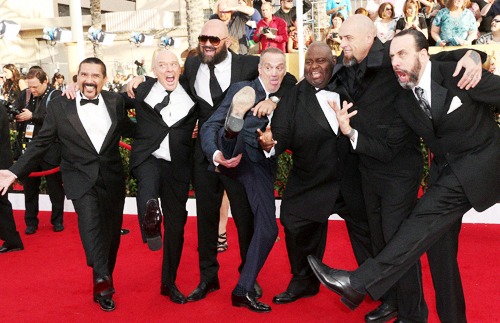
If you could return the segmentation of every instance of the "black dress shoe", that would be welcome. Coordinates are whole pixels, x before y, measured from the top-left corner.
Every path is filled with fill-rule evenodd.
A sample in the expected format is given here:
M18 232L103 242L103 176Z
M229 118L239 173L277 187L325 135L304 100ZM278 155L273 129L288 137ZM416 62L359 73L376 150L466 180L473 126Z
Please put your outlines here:
M263 293L263 291L261 287L257 281L256 281L254 285L255 298L258 299L260 299L262 297Z
M360 305L366 294L357 291L351 286L350 279L350 272L331 268L323 264L320 260L310 254L308 257L308 261L314 273L322 284L334 292L341 296L341 300L346 306L352 310L356 309Z
M278 304L285 304L293 302L301 298L304 298L313 296L317 294L318 294L319 290L318 291L312 292L304 292L296 294L286 291L277 295L273 298L273 303Z
M24 250L24 248L23 246L17 247L12 247L8 245L4 244L4 245L0 247L0 254L11 252L19 251Z
M209 283L201 281L200 284L191 292L187 298L187 301L198 301L205 298L207 295L209 293L220 289L220 285L219 280L213 280L215 281L207 282Z
M108 312L115 310L116 306L115 307L115 302L110 298L101 298L99 299L94 297L94 302L98 303L100 306L101 310Z
M123 228L120 230L120 233L121 235L125 235L131 232L130 231L130 230Z
M38 228L37 226L27 226L26 231L25 229L25 234L28 235L30 235L36 233L36 232Z
M146 204L146 209L142 223L142 227L148 246L150 250L155 251L160 250L162 246L161 229L162 214L160 209L159 204L157 199L149 199Z
M64 230L64 228L63 224L55 224L53 227L53 231L56 232L60 232Z
M261 302L257 301L257 299L253 296L248 293L247 292L245 296L238 296L233 293L231 296L232 301L232 305L236 307L245 307L251 310L252 311L262 313L269 312L271 311L271 307Z
M170 300L175 303L180 304L185 304L187 301L186 297L179 291L175 284L169 286L169 285L165 284L161 284L160 293L161 295L165 296L169 296Z
M375 309L371 311L365 315L365 322L378 323L382 323L390 321L393 318L397 316L397 307L391 304L387 303L383 303Z
M110 298L115 292L115 290L113 286L112 278L109 276L105 276L95 280L93 289L94 297L95 300L99 300L107 298Z

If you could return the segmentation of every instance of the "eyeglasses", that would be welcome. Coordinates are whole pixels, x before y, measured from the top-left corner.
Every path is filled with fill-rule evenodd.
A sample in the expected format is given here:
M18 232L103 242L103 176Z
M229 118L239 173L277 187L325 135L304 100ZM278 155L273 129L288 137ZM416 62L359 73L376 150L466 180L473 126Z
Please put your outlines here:
M383 10L387 11L391 11L394 10L390 7L387 7Z
M198 38L199 42L202 44L206 44L208 40L214 46L218 46L222 40L226 39L228 37L225 37L221 39L219 37L215 36L200 35Z

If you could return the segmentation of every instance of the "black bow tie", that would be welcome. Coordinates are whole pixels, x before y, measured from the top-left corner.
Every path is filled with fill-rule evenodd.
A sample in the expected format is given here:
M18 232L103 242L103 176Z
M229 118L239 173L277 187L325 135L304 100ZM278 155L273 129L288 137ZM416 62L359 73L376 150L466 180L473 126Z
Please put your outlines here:
M99 101L99 99L98 98L92 99L91 100L82 98L80 101L80 105L82 106L88 103L92 103L93 104L98 105Z

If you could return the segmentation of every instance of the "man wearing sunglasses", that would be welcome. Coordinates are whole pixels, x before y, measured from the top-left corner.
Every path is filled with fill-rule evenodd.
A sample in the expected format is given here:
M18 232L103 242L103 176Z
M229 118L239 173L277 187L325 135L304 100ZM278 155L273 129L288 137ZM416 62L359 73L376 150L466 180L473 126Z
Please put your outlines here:
M498 15L494 17L494 18L491 22L491 32L485 34L480 37L476 40L476 44L500 44L500 15Z

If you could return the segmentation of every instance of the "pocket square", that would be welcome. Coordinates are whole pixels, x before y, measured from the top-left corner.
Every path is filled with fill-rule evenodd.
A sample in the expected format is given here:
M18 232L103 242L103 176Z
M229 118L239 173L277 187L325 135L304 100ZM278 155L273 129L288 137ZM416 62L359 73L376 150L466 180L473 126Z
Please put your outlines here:
M459 97L455 96L454 96L451 102L450 107L447 113L448 114L449 114L459 108L462 104L462 103Z

